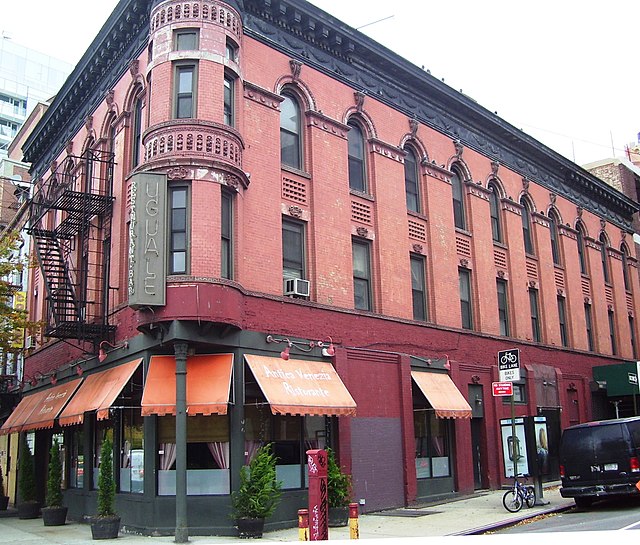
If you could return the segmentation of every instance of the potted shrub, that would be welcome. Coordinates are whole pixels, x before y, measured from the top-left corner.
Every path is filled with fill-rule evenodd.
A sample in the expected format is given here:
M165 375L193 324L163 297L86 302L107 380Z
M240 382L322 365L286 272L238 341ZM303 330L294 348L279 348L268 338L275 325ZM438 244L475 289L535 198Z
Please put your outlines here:
M113 449L111 441L106 437L101 448L101 454L98 481L97 515L91 518L91 527L93 539L108 539L117 538L120 526L120 517L116 514L115 507L115 483L113 471Z
M54 439L50 452L49 460L47 486L46 502L46 507L42 509L42 513L43 521L45 526L59 526L65 524L68 508L63 505L62 480L62 464L60 458L60 449L57 439Z
M0 463L0 510L7 510L9 500L9 496L5 494L4 480L4 476L2 466Z
M22 433L22 438L20 450L18 476L18 481L20 500L17 505L18 511L18 517L21 519L30 519L37 518L40 513L40 505L37 499L34 459L26 439L26 435Z
M329 511L328 515L329 523L329 527L347 526L349 517L349 505L351 498L351 479L350 475L343 473L342 469L337 463L333 450L329 448L327 451L327 477L328 497Z
M232 499L233 514L237 524L239 537L244 538L262 537L265 519L273 514L280 500L282 483L276 479L276 457L272 450L272 444L268 443L260 448L248 466L243 466L240 471L240 488L232 493Z

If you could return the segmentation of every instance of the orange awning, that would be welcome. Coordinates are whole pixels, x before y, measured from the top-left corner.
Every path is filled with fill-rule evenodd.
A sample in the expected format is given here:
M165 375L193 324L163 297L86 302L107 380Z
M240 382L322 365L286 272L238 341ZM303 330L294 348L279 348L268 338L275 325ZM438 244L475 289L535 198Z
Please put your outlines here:
M317 415L355 415L356 404L332 365L326 361L285 360L273 357L253 355L245 355L245 359L271 407L272 414Z
M0 430L0 434L6 434L19 432L26 419L28 419L36 403L40 401L40 393L24 396L22 399L7 419Z
M188 415L202 414L206 415L217 414L227 414L233 364L233 354L215 354L213 355L195 355L187 357L186 394ZM142 416L176 414L176 384L175 373L176 365L174 356L152 356L142 398Z
M58 385L25 397L4 424L2 428L2 433L11 433L53 427L56 418L63 408L72 397L83 379L79 378L72 381Z
M472 415L472 410L470 406L448 375L444 373L426 372L418 372L412 371L411 375L414 380L431 405L435 410L436 416L440 418L456 418L469 419Z
M85 412L96 410L98 421L109 417L109 409L142 361L142 357L128 363L87 376L78 391L59 416L60 426L79 424L83 422Z

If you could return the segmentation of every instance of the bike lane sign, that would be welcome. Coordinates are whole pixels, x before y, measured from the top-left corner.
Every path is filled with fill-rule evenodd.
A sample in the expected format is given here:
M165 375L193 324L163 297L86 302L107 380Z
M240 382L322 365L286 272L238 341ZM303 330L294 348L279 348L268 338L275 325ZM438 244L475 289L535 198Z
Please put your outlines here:
M519 349L511 349L509 350L499 351L498 354L499 380L502 382L511 381L511 382L520 380L520 366Z

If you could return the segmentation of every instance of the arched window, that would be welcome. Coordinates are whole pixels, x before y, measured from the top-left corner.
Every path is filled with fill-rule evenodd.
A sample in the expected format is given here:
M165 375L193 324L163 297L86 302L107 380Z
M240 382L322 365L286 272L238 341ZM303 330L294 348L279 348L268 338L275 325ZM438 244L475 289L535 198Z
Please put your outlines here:
M502 229L500 215L500 199L498 187L494 182L489 182L488 187L490 192L489 196L492 237L494 242L503 243Z
M351 121L347 125L351 128L348 132L348 155L349 185L350 189L362 192L367 192L366 175L365 152L364 137L361 128L355 122Z
M133 110L131 136L131 168L132 170L137 167L140 162L141 142L143 127L143 118L142 114L143 108L143 98L139 96L134 100Z
M623 243L620 248L622 256L623 277L624 281L624 286L626 291L632 291L631 281L628 268L629 267L628 258L630 254L627 245Z
M576 223L577 239L577 247L578 251L581 274L588 274L585 243L586 232L584 226L581 222Z
M421 212L419 193L419 178L418 163L416 155L412 148L407 147L403 149L406 153L404 166L405 186L407 209L414 212Z
M282 164L301 170L302 168L302 139L300 109L298 102L289 94L283 93L283 100L281 104L280 127L281 159Z
M466 229L465 211L464 207L462 174L459 168L454 167L452 170L453 174L451 182L452 182L452 197L453 201L454 223L456 228L462 229Z
M605 283L610 283L610 275L608 259L608 250L607 252L608 245L608 241L605 233L601 233L599 239L601 246L600 250L603 274L604 279Z
M528 200L523 197L520 201L520 203L522 206L522 223L524 247L526 253L534 256L534 249L531 225L531 209Z
M553 261L554 265L561 265L561 256L559 240L558 229L558 225L560 221L559 217L556 211L553 208L549 213L549 223L550 237L552 256Z

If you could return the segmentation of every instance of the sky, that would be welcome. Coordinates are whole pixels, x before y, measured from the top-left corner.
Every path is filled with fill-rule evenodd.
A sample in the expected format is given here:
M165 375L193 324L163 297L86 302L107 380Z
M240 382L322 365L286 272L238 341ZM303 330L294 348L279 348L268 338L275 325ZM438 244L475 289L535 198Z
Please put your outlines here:
M311 0L313 4L362 32L471 98L506 121L580 165L606 158L624 156L625 145L637 143L640 130L639 100L640 76L637 59L637 26L640 19L640 3L636 0L615 0L587 2L583 0L540 0L533 2L506 0L347 0ZM78 61L117 4L117 0L23 0L27 9L1 11L0 33L16 42L74 64ZM38 16L25 18L25 11Z

